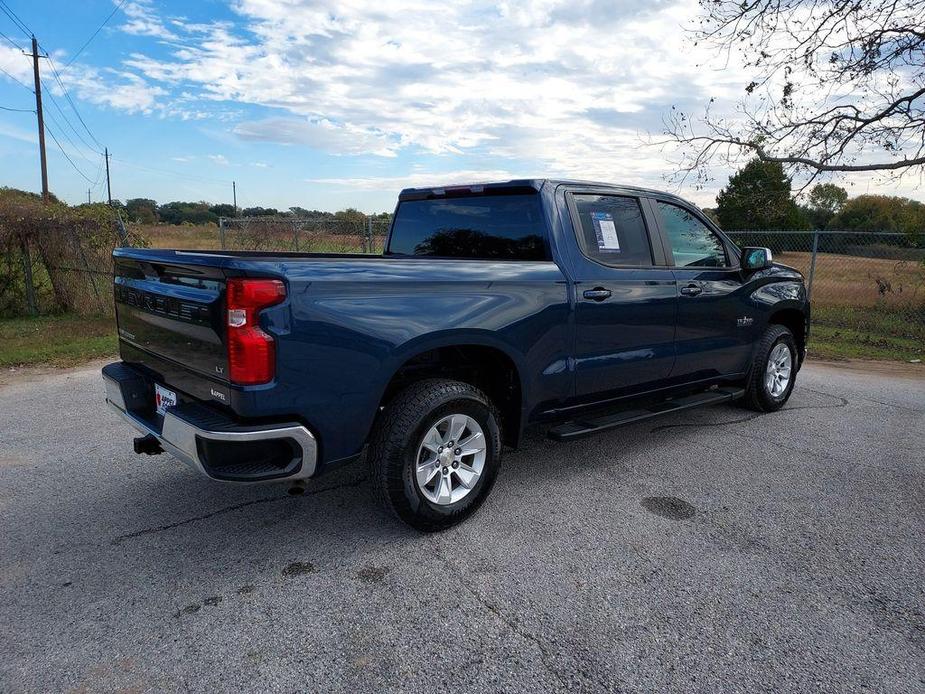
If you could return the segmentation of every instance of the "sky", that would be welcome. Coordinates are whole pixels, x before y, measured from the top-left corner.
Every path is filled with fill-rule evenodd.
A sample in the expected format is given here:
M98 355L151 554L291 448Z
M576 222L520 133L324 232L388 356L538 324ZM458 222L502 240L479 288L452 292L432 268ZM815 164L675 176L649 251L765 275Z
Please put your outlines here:
M751 78L734 60L721 62L690 38L698 10L695 0L532 0L528 2L454 2L338 0L198 0L194 2L139 0L3 0L24 26L0 12L0 107L25 111L0 110L0 185L40 191L31 60L20 53L32 31L49 58L41 60L47 126L49 183L53 193L71 203L106 198L102 148L110 148L112 197L232 202L232 180L237 184L239 206L336 210L353 206L367 213L392 210L397 192L405 187L536 177L568 177L646 186L677 192L703 206L710 206L731 172L716 168L714 182L701 189L668 181L677 158L657 143L665 114L674 106L696 114L712 100L732 106ZM923 198L917 187L898 189L866 175L846 180L851 194L877 192ZM105 26L85 44L113 11Z

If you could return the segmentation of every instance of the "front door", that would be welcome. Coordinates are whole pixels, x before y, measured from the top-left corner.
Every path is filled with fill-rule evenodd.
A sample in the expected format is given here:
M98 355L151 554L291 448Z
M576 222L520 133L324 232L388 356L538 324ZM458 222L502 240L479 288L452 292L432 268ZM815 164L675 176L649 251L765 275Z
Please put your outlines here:
M574 242L568 245L579 253L572 253L576 296L576 319L574 361L576 397L585 402L608 399L656 387L669 376L674 362L674 336L677 300L676 281L664 258L664 253L654 230L654 222L639 198L614 194L575 192L567 195Z
M676 341L677 354L671 380L692 381L742 373L747 369L752 339L752 319L748 297L750 292L736 261L730 255L723 241L691 208L665 201L656 201L654 205L673 261L678 293L678 311Z

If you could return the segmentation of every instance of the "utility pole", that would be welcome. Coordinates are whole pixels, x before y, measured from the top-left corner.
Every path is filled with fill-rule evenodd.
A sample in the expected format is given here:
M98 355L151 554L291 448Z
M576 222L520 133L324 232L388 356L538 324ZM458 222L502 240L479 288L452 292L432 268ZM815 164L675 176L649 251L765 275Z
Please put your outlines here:
M237 217L237 213L236 192L236 183L237 182L233 181L233 198L234 216Z
M88 205L91 204L91 189L88 189Z
M105 155L106 170L107 192L108 204L111 208L112 205L111 188L110 178L109 159L110 157L108 147L104 149Z
M32 46L32 53L34 72L34 90L36 101L36 109L38 125L38 131L40 154L42 189L42 195L43 201L47 202L49 198L44 125L41 91L41 83L40 78L38 45L36 37L33 35L31 40Z

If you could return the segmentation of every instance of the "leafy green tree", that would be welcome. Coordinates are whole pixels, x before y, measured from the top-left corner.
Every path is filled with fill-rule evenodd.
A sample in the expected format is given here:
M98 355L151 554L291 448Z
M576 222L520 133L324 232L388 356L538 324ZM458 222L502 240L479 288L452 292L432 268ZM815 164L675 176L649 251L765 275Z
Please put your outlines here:
M157 202L151 199L139 198L126 200L125 209L129 221L146 224L155 224L157 221Z
M831 183L825 183L814 186L808 195L808 204L804 211L815 229L825 229L831 220L842 208L848 199L848 194L845 189Z
M772 229L795 230L808 228L809 224L791 196L791 179L785 174L781 164L754 159L730 178L728 185L718 194L716 213L722 227L729 230L768 230Z
M160 206L157 211L162 222L176 225L185 224L198 224L217 223L219 217L210 211L210 204L206 202L189 202L175 201Z
M354 208L348 208L344 210L336 212L333 216L338 220L350 223L356 226L361 226L365 225L367 219L366 215Z
M250 207L242 209L242 216L246 217L275 216L279 215L279 211L275 208L265 208L257 206L255 207Z
M290 214L295 217L306 218L308 217L313 218L330 218L334 216L333 213L319 210L309 210L305 208L297 206L289 207Z
M209 209L210 212L218 217L230 218L237 216L237 211L233 204L222 203L224 204L220 204L212 205Z
M895 232L918 234L925 228L925 205L919 202L900 197L877 195L862 195L848 200L829 223L828 228L842 230Z

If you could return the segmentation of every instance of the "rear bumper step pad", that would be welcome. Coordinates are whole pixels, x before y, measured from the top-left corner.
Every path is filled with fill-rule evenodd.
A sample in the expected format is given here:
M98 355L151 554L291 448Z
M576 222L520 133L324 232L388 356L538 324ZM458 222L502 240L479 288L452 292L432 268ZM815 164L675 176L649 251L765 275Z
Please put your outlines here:
M242 426L213 409L191 403L170 407L162 418L152 413L151 381L145 375L121 362L104 366L102 373L106 389L106 402L143 435L155 437L164 449L206 477L223 481L244 482L305 479L312 476L316 471L318 449L316 439L306 427L296 423L267 426ZM262 449L278 451L277 460L267 460L258 452Z

